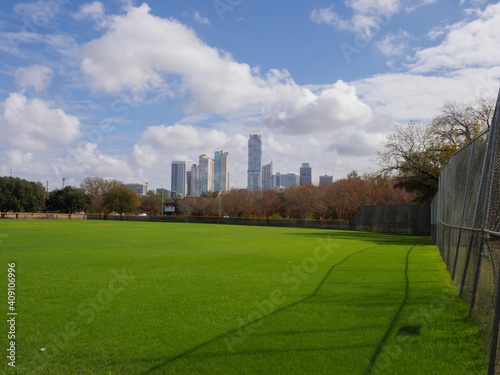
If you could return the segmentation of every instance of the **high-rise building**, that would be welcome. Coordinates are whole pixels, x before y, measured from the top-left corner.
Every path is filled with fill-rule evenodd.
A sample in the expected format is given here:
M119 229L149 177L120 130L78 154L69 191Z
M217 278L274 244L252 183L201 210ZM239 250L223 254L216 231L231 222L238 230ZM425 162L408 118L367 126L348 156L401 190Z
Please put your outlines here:
M191 171L187 171L187 188L186 195L188 196L192 196L192 173Z
M324 176L320 176L319 179L319 184L320 186L329 184L333 183L333 176L330 176L326 175Z
M195 164L193 164L191 168L191 196L199 196L200 194L200 184L199 171L199 167Z
M309 163L302 163L302 167L300 169L300 185L303 185L312 184L312 168L311 168Z
M261 135L254 134L249 136L248 145L248 166L247 187L249 191L260 190L262 187L262 144L261 146L262 139Z
M291 186L295 186L299 185L299 176L295 173L290 173L282 174L278 172L276 174L272 176L272 180L273 188L281 188L279 187L286 188Z
M299 185L299 176L295 173L289 173L285 174L282 174L281 177L281 187L287 188L285 187L287 187Z
M204 192L214 191L214 161L204 154L199 156L199 168L200 190L200 195Z
M281 175L278 171L275 175L272 175L272 188L277 188L281 187Z
M214 191L224 192L229 190L229 158L228 153L223 151L216 151L214 161Z
M162 188L157 188L156 190L156 194L159 195L163 195L165 197L170 197L171 193L169 190Z
M133 183L129 184L125 184L124 186L129 189L137 193L138 195L143 196L147 195L147 189L146 185L140 184L136 184Z
M273 188L273 178L272 180L273 174L273 164L272 162L262 167L262 188L265 190L269 190Z
M171 176L171 187L172 195L183 197L187 196L186 195L186 180L187 176L186 165L186 161L172 161Z

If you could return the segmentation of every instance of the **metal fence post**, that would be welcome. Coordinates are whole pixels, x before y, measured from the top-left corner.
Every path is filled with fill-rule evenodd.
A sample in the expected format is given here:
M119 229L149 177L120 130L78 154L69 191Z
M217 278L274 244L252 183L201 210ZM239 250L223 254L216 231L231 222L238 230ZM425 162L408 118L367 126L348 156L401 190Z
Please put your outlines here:
M490 132L491 147L488 174L488 179L483 216L482 226L481 249L483 244L487 218L488 219L490 194L494 168L494 162L496 151L497 137L498 139L500 108L500 92L497 101L496 108ZM496 354L498 342L498 336L500 321L500 271L499 273L496 288L496 297L492 333L490 349L489 371L489 375L494 375L496 364Z
M474 151L475 149L475 142L476 141L472 142L468 168L466 184L464 192L464 197L459 231L457 243L455 258L453 270L452 279L455 280L456 271L458 258L461 239L462 232L462 228L465 216L465 211L467 199L467 192L469 188L469 184L472 165Z
M475 208L473 227L475 226L476 221L480 203L481 194L485 181L488 180L488 176L487 176L489 169L487 170L490 153L491 149L492 137L492 128L488 135L488 141L486 151L484 157L481 175L481 180ZM479 243L478 256L476 264L475 275L472 288L471 295L471 299L469 311L469 315L471 315L475 304L478 283L479 279L479 275L481 263L481 255L483 243L483 237L482 234ZM482 225L481 231L485 231L484 230L483 224L485 220L485 212L484 210L482 220ZM485 208L488 200L485 193ZM486 188L489 195L489 187L487 183ZM470 248L472 248L472 241L472 237L470 243Z
M447 225L452 225L452 221L454 209L454 199L455 199L454 195L456 175L456 155L453 159L453 171L452 175L451 202L451 208L449 214L448 221ZM447 255L446 263L448 270L451 271L450 264L451 241L451 236L452 230L449 226L448 231Z

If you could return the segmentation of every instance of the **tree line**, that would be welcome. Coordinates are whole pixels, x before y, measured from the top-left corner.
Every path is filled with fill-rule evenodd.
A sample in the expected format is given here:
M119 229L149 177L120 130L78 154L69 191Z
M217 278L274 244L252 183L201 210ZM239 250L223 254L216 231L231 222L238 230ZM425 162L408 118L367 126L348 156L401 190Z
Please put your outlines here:
M116 180L109 180L98 177L86 177L79 187L67 186L61 189L56 189L48 193L41 182L31 182L23 179L11 177L0 177L0 211L5 212L9 211L16 212L53 212L68 213L83 212L108 214L114 212L120 214L145 212L152 215L161 213L161 197L150 191L146 197L139 197L137 193L124 187L122 183Z
M351 172L346 178L321 186L309 185L289 187L281 190L265 190L249 192L245 189L234 189L225 193L218 198L216 193L209 194L199 197L187 197L177 201L177 208L179 213L184 215L207 216L216 216L220 215L232 217L266 218L315 219L349 220L365 205L410 204L414 196L403 189L395 188L396 182L377 175L364 175L360 177L356 172Z
M363 205L386 204L409 204L414 196L403 189L395 188L396 182L379 176L371 175L359 176L354 170L345 178L323 186L308 185L291 187L279 190L266 190L250 192L243 189L233 189L221 195L216 192L205 193L200 197L176 198L176 213L183 215L270 218L287 218L304 219L308 218L323 219L351 219ZM87 213L107 214L131 214L144 213L148 215L160 215L162 211L162 200L171 199L151 191L145 196L139 196L136 192L124 187L122 183L116 180L108 180L98 177L86 177L79 188L70 186L52 191L47 195L41 183L36 183L4 176L0 181L0 209L4 211L10 210L18 212L38 212L42 211L68 213L83 211ZM14 199L13 196L24 197Z

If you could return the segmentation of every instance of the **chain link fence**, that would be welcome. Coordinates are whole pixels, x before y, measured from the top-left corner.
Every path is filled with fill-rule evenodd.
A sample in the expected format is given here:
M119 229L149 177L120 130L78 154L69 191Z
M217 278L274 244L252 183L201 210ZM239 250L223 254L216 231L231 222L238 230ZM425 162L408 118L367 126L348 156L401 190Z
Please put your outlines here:
M417 235L430 235L430 204L421 204L419 205L387 205L365 206L350 220L349 229L360 231L387 232Z
M460 294L470 305L470 314L480 328L482 338L489 351L489 375L500 374L499 326L500 318L500 166L500 139L499 134L500 94L492 124L488 131L479 136L451 157L441 172L438 192L432 203L431 210L432 236L455 283L460 289Z

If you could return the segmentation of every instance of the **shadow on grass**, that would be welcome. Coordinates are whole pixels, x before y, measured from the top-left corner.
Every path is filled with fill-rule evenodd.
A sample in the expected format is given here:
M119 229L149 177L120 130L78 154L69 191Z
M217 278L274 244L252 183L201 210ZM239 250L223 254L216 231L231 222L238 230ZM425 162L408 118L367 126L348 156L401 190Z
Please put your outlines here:
M408 256L412 249L416 246L415 242L416 236L396 236L396 239L392 240L393 236L381 236L374 242L381 242L350 254L340 261L331 266L314 291L306 297L289 305L283 307L241 326L229 331L223 333L209 340L199 344L183 352L168 358L144 372L144 374L152 373L174 362L190 355L197 351L226 338L234 335L241 330L256 324L274 315L281 313L294 307L311 301L308 301L315 297L335 268L342 264L352 257L359 254L382 245L394 244L405 245L413 244L414 245L408 252L406 258L406 268L405 272L406 280L406 290L404 300L390 324L385 334L380 342L377 350L374 354L370 363L374 363L380 352L380 348L386 340L402 310L408 297ZM215 356L262 353L279 352L287 352L297 350L306 352L311 351L339 349L341 347L326 347L295 349L277 349L250 351L249 352L239 351L235 353L228 351L213 353L209 355ZM369 238L373 244L373 237L377 237L370 233L357 233L341 232L332 237L350 240L360 240L360 238ZM356 345L341 346L344 349L354 348ZM364 344L357 347L373 347L373 344ZM305 334L300 331L287 334ZM331 237L333 233L325 233L325 236ZM305 235L302 233L295 233L292 235ZM318 238L318 232L313 235ZM326 330L317 330L317 332L323 332ZM197 356L204 355L198 352ZM380 326L375 327L380 329Z
M372 369L376 362L384 347L391 332L394 330L396 322L397 322L407 302L409 294L409 281L408 274L409 256L411 252L415 247L419 245L418 240L417 243L409 249L406 256L405 275L405 293L404 298L400 306L389 325L384 335L377 346L376 350L371 359L364 373L366 375L370 374Z
M291 237L300 237L329 238L332 240L341 240L363 242L371 242L376 244L395 245L413 245L417 239L420 245L435 245L430 236L420 236L404 234L392 233L366 232L339 230L314 230L314 232L289 232L284 234Z

